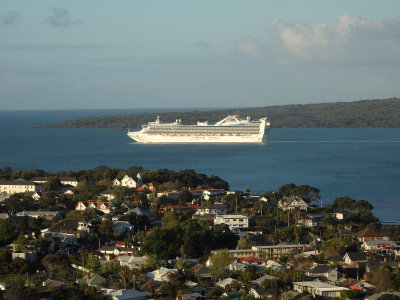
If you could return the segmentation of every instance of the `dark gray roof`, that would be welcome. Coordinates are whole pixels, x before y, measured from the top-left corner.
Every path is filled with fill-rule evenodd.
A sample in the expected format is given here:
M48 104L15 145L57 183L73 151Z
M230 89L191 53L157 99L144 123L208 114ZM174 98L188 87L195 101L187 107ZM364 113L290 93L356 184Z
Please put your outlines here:
M316 266L311 268L307 271L310 273L318 274L325 273L329 272L333 270L333 268L329 266Z
M38 185L37 183L30 181L25 181L27 180L20 181L16 180L12 181L0 180L0 185Z
M365 261L367 258L366 254L361 252L348 252L350 253L346 253L352 261Z
M85 220L74 218L69 218L67 219L61 220L61 221L52 226L47 230L50 232L58 232L73 233L77 232L77 229L80 222Z

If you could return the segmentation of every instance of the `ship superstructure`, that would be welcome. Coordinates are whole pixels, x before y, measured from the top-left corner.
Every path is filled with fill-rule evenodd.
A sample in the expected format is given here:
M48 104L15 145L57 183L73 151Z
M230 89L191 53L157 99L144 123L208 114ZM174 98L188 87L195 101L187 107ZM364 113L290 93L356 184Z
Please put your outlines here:
M180 119L170 123L162 123L158 116L155 122L150 122L142 126L142 130L138 131L128 131L128 136L137 142L142 143L260 143L264 142L270 127L270 119L265 117L258 120L250 120L250 117L242 119L235 115L230 115L215 124L210 124L207 122L197 122L197 125L183 125Z

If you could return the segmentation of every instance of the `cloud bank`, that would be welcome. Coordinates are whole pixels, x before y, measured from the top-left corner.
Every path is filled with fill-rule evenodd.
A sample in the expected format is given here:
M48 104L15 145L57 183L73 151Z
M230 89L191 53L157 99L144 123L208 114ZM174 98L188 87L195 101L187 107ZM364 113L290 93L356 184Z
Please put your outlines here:
M79 19L74 19L71 15L68 10L61 8L52 8L52 14L47 17L44 21L44 23L50 24L51 26L56 27L69 27L81 24L83 20Z
M0 25L12 25L16 23L19 13L16 11L10 11L4 16L0 16Z
M400 46L400 18L373 21L365 18L344 15L336 22L314 24L288 23L278 19L272 20L267 23L267 34L263 37L248 36L235 44L236 51L260 58L269 59L285 64L314 62L335 63L369 63L399 60Z

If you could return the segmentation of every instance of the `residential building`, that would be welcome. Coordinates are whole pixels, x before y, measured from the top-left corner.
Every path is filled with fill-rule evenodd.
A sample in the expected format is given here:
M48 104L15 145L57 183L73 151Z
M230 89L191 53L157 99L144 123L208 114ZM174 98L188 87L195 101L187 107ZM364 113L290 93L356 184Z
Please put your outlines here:
M389 238L387 238L383 237L383 235L375 231L368 227L358 232L353 234L353 237L357 238L360 242L363 242L375 240L384 240Z
M340 287L333 285L317 281L305 281L301 282L293 282L293 290L300 293L308 293L312 295L312 297L321 297L324 299L331 299L338 298L340 297L340 293L344 290L348 290L348 288L342 287Z
M258 251L258 257L262 259L274 259L272 260L279 259L282 255L286 255L294 252L305 251L309 249L311 247L307 244L294 244L282 243L282 244L263 246L254 246L251 248L257 251Z
M28 181L21 179L22 180L7 181L1 180L0 183L0 192L10 194L32 192L41 192L43 187L39 184L32 181Z
M285 197L278 201L278 207L284 210L285 211L291 211L295 209L298 209L307 211L309 207L307 203L304 200L297 196L291 196L289 197Z
M231 230L235 228L245 228L249 227L249 219L247 216L241 215L217 215L214 221L214 224L224 224L228 225Z
M112 210L113 206L112 202L110 201L104 201L104 202L100 200L91 200L87 201L79 201L76 206L74 210L83 211L87 208L93 208L103 212L103 213L108 214Z
M349 264L362 262L366 262L367 258L367 256L365 253L359 252L349 252L345 254L343 258L345 264Z
M143 185L143 181L139 173L137 175L137 179L136 181L131 177L127 175L126 175L120 180L116 179L113 181L113 185L116 186L122 186L130 188L135 188L139 187Z
M76 187L78 183L78 180L74 177L59 177L59 179L62 185L67 185L71 186ZM50 177L35 177L31 180L36 183L43 184L47 183Z
M319 279L326 280L333 283L338 279L339 275L340 275L338 271L332 267L328 266L315 266L306 271L306 276Z
M195 214L198 215L224 215L227 213L227 209L225 205L209 205L207 206L201 206L196 210Z

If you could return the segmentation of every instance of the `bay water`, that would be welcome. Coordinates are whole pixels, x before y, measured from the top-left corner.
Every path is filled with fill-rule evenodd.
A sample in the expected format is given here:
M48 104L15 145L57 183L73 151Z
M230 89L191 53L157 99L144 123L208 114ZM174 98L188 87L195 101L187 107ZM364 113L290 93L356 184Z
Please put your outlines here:
M400 223L400 128L384 128L352 129L346 128L272 129L265 144L216 144L150 145L134 143L126 134L127 130L87 129L41 129L33 127L56 123L66 119L90 116L117 115L148 112L157 112L153 110L66 110L64 111L0 111L0 168L10 166L13 170L37 168L52 172L64 170L81 170L103 165L125 169L132 165L141 166L147 169L167 168L172 170L193 169L197 172L209 175L216 175L228 181L232 190L243 190L248 187L252 193L262 193L269 190L276 190L285 183L306 184L321 189L322 204L330 203L337 197L348 196L357 200L364 199L374 204L374 214L382 221ZM177 111L173 109L164 111Z

